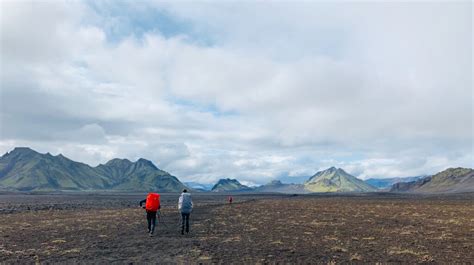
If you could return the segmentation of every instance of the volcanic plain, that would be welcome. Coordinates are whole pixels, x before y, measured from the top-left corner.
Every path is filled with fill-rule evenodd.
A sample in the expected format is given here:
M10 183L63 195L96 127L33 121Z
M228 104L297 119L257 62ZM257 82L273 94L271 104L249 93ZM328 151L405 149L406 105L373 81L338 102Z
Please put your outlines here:
M0 263L204 263L242 263L247 264L280 263L348 263L385 262L393 263L474 263L474 194L436 195L411 195L383 193L363 194L327 194L305 195L256 194L234 195L234 203L228 205L225 194L193 193L195 207L191 217L191 233L183 236L179 232L177 206L178 194L162 194L163 209L154 237L149 237L146 231L146 222L144 210L138 207L138 203L146 194L46 194L2 193L0 197Z

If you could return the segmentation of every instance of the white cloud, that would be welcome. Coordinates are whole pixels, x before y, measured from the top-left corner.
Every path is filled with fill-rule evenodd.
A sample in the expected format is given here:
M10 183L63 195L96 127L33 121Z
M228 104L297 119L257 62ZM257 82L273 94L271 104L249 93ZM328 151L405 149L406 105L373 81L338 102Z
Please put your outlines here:
M429 174L451 166L473 166L472 28L470 3L373 4L351 3L274 3L270 6L251 3L201 4L199 10L188 4L153 3L133 12L155 12L158 17L164 12L178 21L191 25L187 30L167 37L162 33L169 24L149 25L150 30L140 35L133 34L112 40L110 35L125 25L133 30L133 19L113 15L113 3L103 3L94 9L82 2L2 2L1 35L1 131L0 151L4 152L18 145L27 145L44 152L62 153L74 159L96 165L114 157L149 158L159 166L183 179L210 183L222 177L238 178L247 183L264 183L279 176L311 175L316 170L335 165L361 177L384 177ZM209 39L211 44L207 46L197 38Z

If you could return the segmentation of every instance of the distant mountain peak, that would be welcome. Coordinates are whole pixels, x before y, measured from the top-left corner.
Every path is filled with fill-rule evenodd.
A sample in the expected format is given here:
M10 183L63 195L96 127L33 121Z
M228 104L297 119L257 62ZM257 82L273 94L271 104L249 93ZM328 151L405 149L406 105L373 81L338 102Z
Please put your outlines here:
M129 166L133 164L130 160L126 159L115 158L110 160L104 165L109 166L116 166L120 165L125 166Z
M13 150L13 152L18 151L26 151L24 150L30 151L37 152L35 151L29 147L15 147Z
M28 147L16 147L11 151L6 153L4 156L16 157L20 158L21 157L27 158L43 155L35 151Z
M219 192L234 191L238 192L239 191L249 191L252 189L251 188L242 184L236 179L233 179L227 178L225 179L221 179L213 186L212 191L215 192Z
M283 185L283 183L279 180L273 180L269 182L269 185Z
M29 153L36 153L34 154L39 153L37 152L32 149L28 147L15 147L10 153L22 154Z
M139 158L136 163L137 164L142 166L146 166L151 167L155 169L158 169L151 161L143 158Z
M318 172L310 178L305 182L305 188L310 191L317 192L363 192L374 191L375 188L361 180L345 172L342 168L331 167L329 168Z
M217 183L219 184L220 183L226 183L230 182L235 183L240 183L237 179L225 178L223 179L219 179Z

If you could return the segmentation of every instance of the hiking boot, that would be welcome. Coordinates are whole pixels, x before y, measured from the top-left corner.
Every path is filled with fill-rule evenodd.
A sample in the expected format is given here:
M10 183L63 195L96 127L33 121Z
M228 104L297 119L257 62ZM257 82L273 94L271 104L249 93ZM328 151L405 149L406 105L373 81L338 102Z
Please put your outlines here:
M153 237L153 233L149 233L149 236L152 237Z

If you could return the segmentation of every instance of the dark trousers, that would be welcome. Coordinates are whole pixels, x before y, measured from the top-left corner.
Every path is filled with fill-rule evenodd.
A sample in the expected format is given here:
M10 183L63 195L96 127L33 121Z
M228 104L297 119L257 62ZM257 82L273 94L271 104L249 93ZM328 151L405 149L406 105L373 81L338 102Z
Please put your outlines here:
M157 215L157 212L149 211L147 211L147 215L148 231L151 233L153 233L155 228Z
M189 233L189 221L190 213L181 213L182 219L182 227L181 231L182 235L184 233L184 229L186 228L186 232Z

